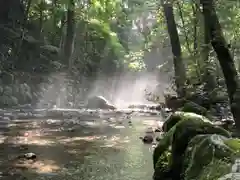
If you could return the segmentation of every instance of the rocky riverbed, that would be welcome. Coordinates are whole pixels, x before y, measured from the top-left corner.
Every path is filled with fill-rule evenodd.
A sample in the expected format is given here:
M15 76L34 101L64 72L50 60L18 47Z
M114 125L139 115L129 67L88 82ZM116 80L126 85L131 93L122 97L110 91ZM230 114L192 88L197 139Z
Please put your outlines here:
M60 179L73 180L77 179L86 180L113 180L139 180L137 179L151 180L153 175L152 156L154 144L143 144L139 137L143 135L149 127L156 127L161 126L161 115L156 111L151 111L134 109L134 111L130 109L115 111L88 110L84 109L80 110L76 109L53 109L51 110L30 110L32 111L6 110L0 112L1 118L1 153L0 157L1 165L1 175L3 179ZM156 137L160 135L158 132L154 134Z

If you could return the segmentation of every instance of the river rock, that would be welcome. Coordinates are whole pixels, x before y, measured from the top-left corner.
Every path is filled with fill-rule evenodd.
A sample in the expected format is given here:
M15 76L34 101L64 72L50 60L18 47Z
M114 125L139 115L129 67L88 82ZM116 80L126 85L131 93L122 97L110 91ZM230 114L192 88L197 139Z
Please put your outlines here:
M184 177L183 175L184 180L190 180L194 179L203 180L207 179L210 180L227 180L229 176L232 180L234 176L240 178L239 166L239 162L240 141L239 139L229 138L219 135L215 134L207 135L199 135L194 137L190 142L187 148L184 156L185 158L184 162L183 171Z
M187 148L188 144L191 140L193 138L198 135L203 134L216 134L221 135L226 137L230 137L230 133L222 128L220 127L215 126L211 123L197 120L189 120L191 119L182 121L175 126L175 130L173 134L172 142L171 147L171 156L172 162L170 166L171 170L173 174L173 179L179 179L180 177L183 166L184 156L185 151Z
M217 134L228 138L230 137L230 133L222 128L218 127L213 124L206 118L200 115L192 113L176 112L170 118L175 118L174 121L171 119L168 120L172 123L168 123L164 129L166 133L164 134L163 139L160 140L158 146L155 148L153 156L154 168L155 169L154 174L154 180L158 180L170 178L173 179L181 179L182 169L183 169L184 155L188 145L192 138L198 135Z
M22 159L31 160L35 160L37 157L35 153L29 152L30 153L26 153L18 156L18 159Z
M162 127L162 130L165 132L169 131L170 129L180 121L188 119L195 120L199 120L210 123L212 122L205 117L201 115L199 115L195 113L179 111L176 111L176 112L172 114L169 116L168 117L164 123Z
M143 143L147 144L151 144L154 140L154 139L153 135L149 134L147 134L142 138L141 138L143 142Z
M201 115L206 115L207 111L207 109L191 101L188 101L188 103L187 101L181 109L181 111L187 112L191 112Z
M111 104L102 96L92 96L94 97L90 97L88 100L87 104L87 108L92 109L108 109L115 110L116 108L115 106Z

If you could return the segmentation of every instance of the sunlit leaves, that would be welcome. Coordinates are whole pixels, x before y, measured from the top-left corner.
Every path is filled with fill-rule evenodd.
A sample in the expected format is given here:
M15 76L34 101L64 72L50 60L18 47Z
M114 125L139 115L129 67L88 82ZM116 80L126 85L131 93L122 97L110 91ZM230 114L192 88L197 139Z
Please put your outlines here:
M129 69L136 71L141 71L139 70L145 69L145 65L143 60L144 56L144 51L140 50L141 51L132 52L134 51L130 52L127 56L126 54L124 60L125 64L127 64Z

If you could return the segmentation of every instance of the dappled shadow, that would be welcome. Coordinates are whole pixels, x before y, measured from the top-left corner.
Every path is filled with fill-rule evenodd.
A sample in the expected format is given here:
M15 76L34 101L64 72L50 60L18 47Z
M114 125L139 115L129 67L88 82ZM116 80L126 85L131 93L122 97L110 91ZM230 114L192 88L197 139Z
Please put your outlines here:
M126 179L134 179L138 177L151 177L152 171L150 146L144 146L138 139L142 132L147 125L147 121L140 126L135 124L131 127L128 123L128 120L120 120L103 118L95 120L73 120L68 119L64 120L35 120L13 121L5 134L6 138L0 146L2 152L0 156L1 164L1 169L4 178L9 180L18 178L33 179L39 179L43 178L48 179L79 179L80 176L82 180L94 179L113 179L120 180L123 174L127 177ZM34 152L37 156L37 160L27 160L19 159L18 156L28 152ZM142 171L148 167L148 171Z

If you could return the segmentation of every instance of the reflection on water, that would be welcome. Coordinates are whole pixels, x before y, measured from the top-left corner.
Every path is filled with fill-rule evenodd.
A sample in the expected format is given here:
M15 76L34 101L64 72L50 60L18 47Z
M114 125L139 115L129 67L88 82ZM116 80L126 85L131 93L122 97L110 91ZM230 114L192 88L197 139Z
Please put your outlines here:
M17 124L17 126L13 126L8 135L15 135L8 138L9 145L3 147L4 152L16 157L20 153L33 152L38 156L36 161L26 160L21 162L20 160L7 160L3 153L0 158L9 166L14 164L15 168L11 175L7 174L6 179L14 179L21 176L27 179L49 179L53 180L61 178L63 180L141 180L151 180L153 171L152 162L152 150L151 146L145 145L139 140L146 128L148 123L154 123L154 117L147 120L143 117L135 117L132 121L134 126L129 126L128 121L121 123L117 121L95 120L85 122L86 126L81 123L76 123L74 125L66 120L64 122L56 121L49 122L50 120L40 121L40 120L24 123ZM27 149L20 148L25 145ZM58 128L62 129L57 131Z

